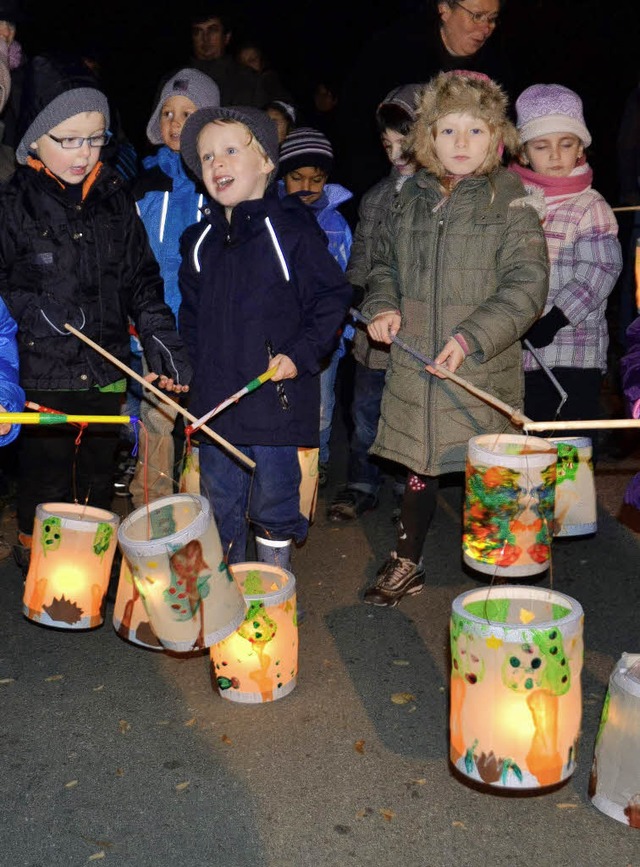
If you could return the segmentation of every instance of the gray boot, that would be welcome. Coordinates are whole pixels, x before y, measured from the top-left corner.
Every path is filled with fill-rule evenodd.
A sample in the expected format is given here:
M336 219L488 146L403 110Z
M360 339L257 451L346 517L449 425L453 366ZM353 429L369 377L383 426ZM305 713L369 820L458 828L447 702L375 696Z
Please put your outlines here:
M285 540L274 540L256 536L255 538L257 557L259 561L273 565L289 571L291 570L291 547L292 543L291 539Z

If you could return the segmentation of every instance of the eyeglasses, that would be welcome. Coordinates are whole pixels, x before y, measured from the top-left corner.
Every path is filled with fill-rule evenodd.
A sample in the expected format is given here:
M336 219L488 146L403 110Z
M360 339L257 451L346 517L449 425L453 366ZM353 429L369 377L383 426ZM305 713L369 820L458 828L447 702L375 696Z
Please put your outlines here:
M99 148L108 144L112 137L112 132L108 130L103 133L94 135L89 137L65 137L59 138L47 132L48 137L60 145L64 149L79 149L83 146L85 142L88 142L90 147L95 148Z
M280 403L281 409L286 411L290 409L290 404L285 389L284 383L281 380L274 383L276 389L277 395ZM268 339L265 343L268 355L269 361L273 360L274 352L272 342Z
M462 3L457 0L454 0L453 5L459 7L470 16L474 24L487 24L492 28L496 27L499 22L499 13L478 12L474 12L466 8Z

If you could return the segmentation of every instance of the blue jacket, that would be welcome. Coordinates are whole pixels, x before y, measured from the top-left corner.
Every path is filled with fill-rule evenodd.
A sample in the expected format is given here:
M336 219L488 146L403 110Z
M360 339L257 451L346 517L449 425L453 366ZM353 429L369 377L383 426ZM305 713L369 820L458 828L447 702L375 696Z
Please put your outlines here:
M232 405L212 421L213 429L237 445L292 445L312 447L318 445L319 417L319 373L322 361L335 349L338 331L350 302L351 288L326 246L326 240L308 208L291 196L280 200L275 190L268 190L264 198L244 202L234 208L230 224L226 221L222 208L215 204L203 208L204 221L185 230L182 241L180 332L196 367L189 409L199 417L267 369L269 360L265 341L272 341L274 354L285 353L297 365L298 377L282 382L290 407L284 410L275 384L270 381Z
M0 405L8 412L23 412L25 403L25 393L18 383L19 375L18 348L16 338L17 325L11 316L3 300L0 298ZM17 437L20 429L20 425L13 425L6 435L0 437L0 446L7 445Z
M178 273L180 262L179 244L181 234L187 227L201 219L200 209L204 202L204 197L196 188L194 181L187 173L181 155L162 145L157 152L143 160L144 171L137 180L134 191L140 216L146 228L152 250L159 264L164 284L164 299L177 318L181 298L178 283Z
M307 205L313 213L328 239L329 250L344 272L348 264L352 242L352 232L346 219L338 210L339 206L352 198L352 193L340 184L326 183L320 198L313 204ZM287 196L284 180L279 180L278 185L278 193L281 198Z

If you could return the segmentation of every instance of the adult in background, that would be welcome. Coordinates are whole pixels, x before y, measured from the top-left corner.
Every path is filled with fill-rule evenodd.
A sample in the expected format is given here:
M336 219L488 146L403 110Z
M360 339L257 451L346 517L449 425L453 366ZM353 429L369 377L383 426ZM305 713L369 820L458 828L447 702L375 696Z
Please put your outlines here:
M189 23L191 31L192 56L186 66L196 69L210 76L218 84L222 105L243 105L261 108L269 102L270 96L260 75L254 70L237 61L229 51L232 34L231 16L226 4L215 2L202 2L195 4L189 16Z
M498 40L494 37L504 0L429 0L429 10L407 15L375 34L365 47L347 75L339 101L340 139L336 149L340 156L338 171L340 182L347 184L354 194L352 206L357 206L360 196L389 170L379 146L379 136L374 123L376 109L390 90L397 85L418 81L427 81L439 72L460 69L482 72L501 85L508 94L512 88L507 60Z

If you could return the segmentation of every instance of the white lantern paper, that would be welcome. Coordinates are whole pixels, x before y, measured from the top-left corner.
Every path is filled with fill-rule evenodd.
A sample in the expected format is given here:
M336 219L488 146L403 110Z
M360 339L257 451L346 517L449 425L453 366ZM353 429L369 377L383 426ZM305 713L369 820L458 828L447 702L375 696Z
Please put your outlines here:
M27 618L39 623L57 628L77 630L97 627L103 623L106 597L116 544L116 532L120 518L117 514L106 510L79 504L51 502L37 505L30 562L25 584L23 600L23 612Z
M153 630L163 647L179 652L185 652L210 646L233 632L244 619L245 605L241 592L223 559L219 536L208 501L200 495L182 493L161 498L132 512L122 523L118 532L118 538L124 555L129 562L137 589L141 596Z
M582 708L580 679L583 657L583 610L575 599L555 591L525 586L504 586L471 590L454 599L450 630L452 664L450 703L450 761L461 774L486 785L519 790L543 788L557 784L568 778L574 771Z
M116 597L112 616L113 626L116 633L129 642L154 650L163 650L163 646L158 639L152 627L141 596L134 580L131 568L123 555L121 566Z
M588 437L549 438L557 446L558 452L554 516L554 536L561 537L586 535L595 533L597 528L597 516L596 495L592 454L592 440Z
M634 828L640 828L640 654L623 653L610 678L597 735L589 791L593 805L609 816Z

